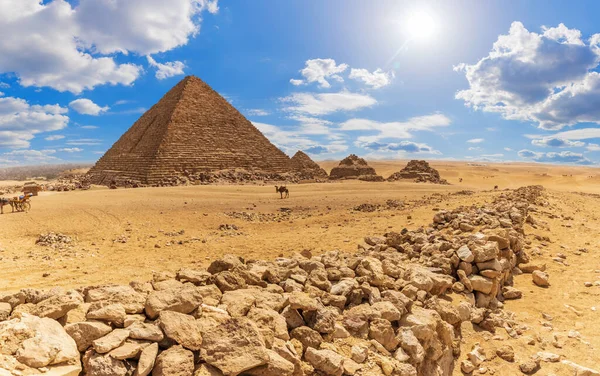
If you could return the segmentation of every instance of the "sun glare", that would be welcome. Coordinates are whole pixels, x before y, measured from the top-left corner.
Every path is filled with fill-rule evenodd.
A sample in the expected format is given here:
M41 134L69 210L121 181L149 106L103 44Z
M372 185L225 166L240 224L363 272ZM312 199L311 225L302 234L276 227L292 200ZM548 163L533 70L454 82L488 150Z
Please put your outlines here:
M416 11L409 16L406 22L406 28L408 33L412 39L428 39L432 37L435 32L437 27L436 22L432 16L428 13L423 11Z

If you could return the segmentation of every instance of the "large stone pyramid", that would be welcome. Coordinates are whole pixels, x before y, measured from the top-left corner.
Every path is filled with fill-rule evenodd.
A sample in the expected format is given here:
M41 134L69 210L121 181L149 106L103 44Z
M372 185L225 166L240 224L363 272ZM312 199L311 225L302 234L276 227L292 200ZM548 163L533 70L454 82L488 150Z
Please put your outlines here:
M322 168L315 162L305 153L301 151L297 151L295 155L291 159L292 164L294 168L298 170L304 176L310 179L317 179L319 178L324 179L328 178L327 172Z
M294 170L290 158L275 146L239 112L212 88L197 77L188 76L166 93L161 100L139 118L133 125L102 157L88 173L92 184L108 184L112 181L121 182L130 180L144 184L157 184L163 179L202 172L239 169L265 173L287 173Z

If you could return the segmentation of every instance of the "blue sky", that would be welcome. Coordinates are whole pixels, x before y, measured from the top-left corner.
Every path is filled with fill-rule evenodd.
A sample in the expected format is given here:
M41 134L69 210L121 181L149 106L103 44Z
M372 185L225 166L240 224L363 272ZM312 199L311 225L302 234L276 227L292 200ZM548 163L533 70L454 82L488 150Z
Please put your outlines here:
M529 161L593 165L600 162L600 33L597 18L600 4L593 1L562 2L540 1L375 1L332 0L328 1L104 0L0 0L0 143L0 166L28 164L95 161L150 107L186 75L197 75L224 96L289 156L301 148L317 160L340 159L352 152L371 159L405 158L492 161Z

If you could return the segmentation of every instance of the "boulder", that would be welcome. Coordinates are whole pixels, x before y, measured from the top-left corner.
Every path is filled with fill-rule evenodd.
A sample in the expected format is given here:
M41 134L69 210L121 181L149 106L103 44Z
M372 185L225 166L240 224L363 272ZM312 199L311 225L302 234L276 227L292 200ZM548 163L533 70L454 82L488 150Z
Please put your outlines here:
M231 318L214 327L209 331L204 333L203 342L201 350L201 356L208 364L217 368L225 375L237 375L243 372L268 363L270 358L259 330L255 323L244 317Z
M335 352L327 349L321 350L317 350L313 348L309 348L306 350L305 357L306 361L316 369L329 376L341 376L344 371L343 364L344 358Z
M6 355L7 359L18 367L18 363L33 368L41 368L66 363L80 365L80 357L76 342L72 339L58 322L52 319L23 314L22 317L0 322L0 352Z
M159 291L155 291L149 294L144 307L147 316L152 319L156 319L161 311L168 310L186 314L191 312L198 308L202 303L202 295L196 286L187 286L180 289L168 289Z
M200 330L195 318L192 316L173 311L161 311L159 315L160 328L162 329L166 337L176 342L189 350L200 350L202 343L202 338Z
M156 359L154 367L152 371L152 376L189 376L193 374L194 370L194 356L192 352L180 346L172 346L158 355Z
M77 323L69 324L64 327L65 331L74 339L77 345L78 351L85 352L92 344L96 340L110 333L113 330L110 326L100 322L79 322Z

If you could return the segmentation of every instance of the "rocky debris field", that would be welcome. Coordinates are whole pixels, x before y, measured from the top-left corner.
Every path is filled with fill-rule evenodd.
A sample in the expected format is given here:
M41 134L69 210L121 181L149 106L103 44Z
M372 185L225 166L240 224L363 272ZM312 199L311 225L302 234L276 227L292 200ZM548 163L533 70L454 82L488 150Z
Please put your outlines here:
M72 237L59 233L49 232L51 233L41 234L36 241L36 244L40 246L58 248L64 248L68 247L76 241Z
M522 298L523 293L512 285L514 276L532 272L532 282L541 287L552 283L544 265L532 262L528 249L533 249L524 231L525 226L542 226L535 217L548 206L543 189L537 185L499 193L489 204L437 211L429 227L365 237L354 254L331 251L318 256L303 252L271 261L246 259L229 255L213 262L205 269L182 269L175 273L156 273L151 281L117 285L90 286L67 291L57 288L45 291L28 289L0 297L0 375L76 375L82 370L87 375L305 375L452 375L456 368L467 374L495 374L488 362L492 356L502 358L512 374L535 373L548 362L564 364L565 374L598 375L596 371L570 361L548 351L541 351L529 359L520 359L509 344L493 354L486 353L483 344L475 344L469 353L461 354L462 329L467 322L491 336L498 330L506 331L512 339L522 337L527 328L503 308L506 300Z
M90 189L90 183L88 177L84 174L68 174L59 178L50 182L43 184L42 186L44 191L51 191L64 192L78 190L85 190Z

